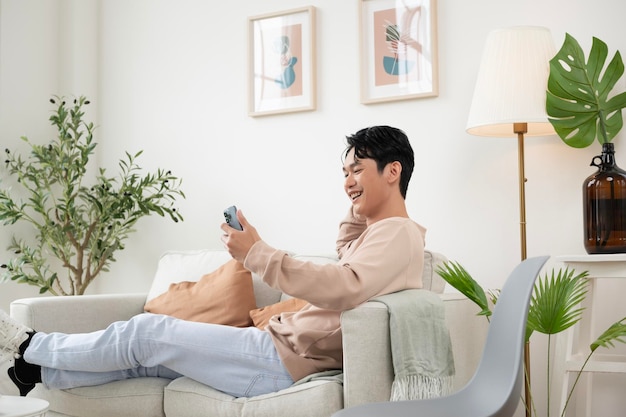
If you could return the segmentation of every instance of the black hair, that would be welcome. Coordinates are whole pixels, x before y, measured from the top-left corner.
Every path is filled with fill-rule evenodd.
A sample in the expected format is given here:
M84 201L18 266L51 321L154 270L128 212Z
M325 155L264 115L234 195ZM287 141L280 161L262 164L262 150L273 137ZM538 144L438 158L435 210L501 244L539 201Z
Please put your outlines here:
M387 164L396 161L400 162L402 169L399 186L401 194L406 199L407 188L414 168L414 153L407 136L402 130L388 126L374 126L362 129L352 135L346 136L348 146L344 154L344 159L352 148L355 150L354 154L356 158L365 159L372 159L376 161L379 173L383 171Z

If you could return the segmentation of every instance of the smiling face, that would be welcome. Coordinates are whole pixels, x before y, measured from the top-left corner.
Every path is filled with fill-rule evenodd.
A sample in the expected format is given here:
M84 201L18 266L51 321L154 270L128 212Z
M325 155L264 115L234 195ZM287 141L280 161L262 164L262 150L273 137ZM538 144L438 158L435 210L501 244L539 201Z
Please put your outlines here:
M372 159L355 157L354 147L347 153L343 169L345 180L344 189L353 206L355 214L366 218L368 225L384 217L386 204L390 199L394 189L399 193L397 183L392 188L389 179L389 175L393 169L392 164L388 164L381 173L377 167L376 161Z

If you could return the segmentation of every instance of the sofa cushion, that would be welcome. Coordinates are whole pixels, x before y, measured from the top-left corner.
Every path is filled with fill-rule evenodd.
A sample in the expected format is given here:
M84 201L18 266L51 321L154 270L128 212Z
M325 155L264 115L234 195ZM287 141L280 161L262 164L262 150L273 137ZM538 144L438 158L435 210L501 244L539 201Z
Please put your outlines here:
M165 412L167 416L186 417L211 416L230 417L274 417L280 415L285 415L285 410L290 410L292 415L300 417L316 417L329 416L343 407L343 388L341 382L337 380L317 380L301 384L296 384L286 389L273 393L248 398L244 397L236 398L213 389L184 376L175 380L165 388Z
M240 262L231 259L214 271L205 275L198 281L185 281L170 284L169 289L164 293L148 301L143 309L147 312L168 315L185 320L208 323L245 327L252 325L252 320L248 312L257 306L254 295L251 274Z
M81 417L126 417L147 416L156 417L165 416L163 408L164 389L172 380L161 378L152 378L144 377L118 381L92 387L82 387L63 390L49 390L39 383L29 395L47 400L50 404L50 414L54 412L63 415Z
M423 284L423 288L439 294L443 293L446 282L436 271L439 265L449 260L443 255L439 253L425 250L424 255Z

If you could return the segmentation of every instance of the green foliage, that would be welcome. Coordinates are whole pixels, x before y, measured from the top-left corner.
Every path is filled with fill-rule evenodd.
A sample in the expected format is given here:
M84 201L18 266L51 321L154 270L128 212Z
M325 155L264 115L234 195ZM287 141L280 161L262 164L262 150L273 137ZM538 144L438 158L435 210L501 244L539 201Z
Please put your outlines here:
M561 268L556 276L553 269L550 278L547 274L536 282L530 304L527 322L526 341L528 342L534 330L548 336L548 352L550 352L551 336L564 331L580 321L583 311L580 306L587 292L587 282L585 278L589 273L585 272L575 275L573 270L566 268L564 272ZM551 386L550 357L548 353L547 362L547 387ZM550 391L548 390L547 394L548 412L549 417L550 397Z
M598 347L602 347L606 348L610 347L614 347L614 342L626 343L624 339L626 336L626 317L621 320L613 324L594 341L590 346L591 352L594 352Z
M483 315L489 317L492 313L489 307L485 291L482 288L459 263L451 262L445 262L444 264L438 267L436 272L446 281L451 285L476 304L481 310L477 315Z
M624 339L626 336L626 316L620 320L614 323L597 338L590 346L590 352L584 362L580 372L579 372L569 393L562 412L561 417L565 416L565 412L573 394L574 389L578 382L582 373L582 371L591 358L592 355L598 347L603 347L605 348L614 347L616 341L617 342L626 343Z
M546 107L549 120L562 140L569 146L581 148L591 145L597 137L599 143L606 143L611 141L623 126L621 109L626 107L626 92L615 95L609 99L609 95L625 70L619 50L605 69L605 64L608 53L607 44L594 37L588 61L586 63L584 53L578 42L571 35L567 34L563 46L550 62Z
M0 221L7 226L21 221L31 224L36 232L35 244L14 236L8 249L17 256L1 265L2 278L39 287L42 294L82 295L90 283L115 260L114 252L124 249L124 242L134 230L134 226L140 218L154 213L168 217L175 222L184 220L174 205L176 197L186 197L180 189L181 179L162 169L142 176L136 161L143 151L132 154L126 153L125 158L119 161L119 177L108 177L104 169L99 169L94 182L88 185L86 177L90 154L94 154L93 124L83 121L84 107L90 103L84 96L74 100L71 106L61 97L56 97L50 102L57 108L49 119L59 135L47 145L37 145L22 137L32 150L26 160L6 149L6 169L16 180L28 197L24 200L11 195L11 189L0 188ZM62 271L56 271L49 259L57 259Z
M571 327L581 319L583 311L580 306L586 295L587 291L586 271L575 275L575 271L567 268L563 270L559 270L556 276L553 269L550 276L546 275L536 281L530 302L527 322L526 339L527 342L534 331L550 336L561 332ZM491 312L486 302L485 292L482 288L459 263L447 262L440 266L436 271L446 282L466 296L476 304L480 310L479 315L490 316ZM563 416L579 378L591 356L598 347L613 347L616 341L626 343L626 317L612 325L594 342L590 346L590 352L585 362L579 371L575 382L569 392L568 399L562 412ZM548 347L548 363L546 372L548 381L550 387L550 348ZM499 290L489 292L492 302L496 304ZM550 401L550 395L548 391L548 398L547 408L549 417Z
M581 318L583 311L579 304L584 300L587 290L587 282L584 278L589 274L585 272L575 275L575 271L567 268L564 271L560 269L556 275L553 269L550 277L546 274L543 279L537 280L531 299L528 318L527 342L534 330L547 335L552 335L562 332L577 323Z

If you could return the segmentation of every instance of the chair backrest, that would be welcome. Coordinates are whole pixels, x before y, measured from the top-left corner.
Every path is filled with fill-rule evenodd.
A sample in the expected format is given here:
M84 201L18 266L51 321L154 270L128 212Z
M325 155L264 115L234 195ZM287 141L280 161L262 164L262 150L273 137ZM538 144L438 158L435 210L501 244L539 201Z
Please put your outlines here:
M484 415L512 415L519 403L523 378L523 362L526 326L530 300L537 275L549 257L545 256L528 259L521 263L513 270L501 291L493 311L483 354L476 372L465 388L480 397L476 400L483 402L484 410L492 410Z
M502 288L492 316L481 360L473 377L462 389L448 396L427 399L363 404L345 409L333 414L333 417L413 417L417 416L434 417L468 416L475 417L509 417L514 415L520 399L522 383L522 363L525 338L526 325L530 299L536 278L548 257L538 257L525 260L514 269Z

